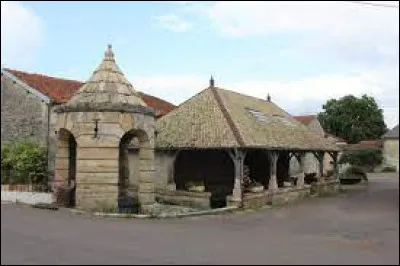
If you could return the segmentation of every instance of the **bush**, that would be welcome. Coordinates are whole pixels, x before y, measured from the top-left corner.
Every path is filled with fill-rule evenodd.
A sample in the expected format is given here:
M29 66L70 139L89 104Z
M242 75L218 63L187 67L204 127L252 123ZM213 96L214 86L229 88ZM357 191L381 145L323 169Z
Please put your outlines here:
M381 172L385 173L392 172L396 172L397 170L398 169L394 166L386 166L382 168Z
M362 167L368 171L370 171L374 169L377 165L381 164L383 159L382 152L382 151L375 149L365 149L363 150L357 150L345 151L341 157L339 161L339 164L349 164L353 166L357 166Z
M363 180L368 181L366 172L362 167L356 166L350 166L345 170L344 174L340 179L341 183L344 184L355 184L360 182Z
M30 184L28 183L37 184L45 184L47 180L46 179L47 159L46 150L34 142L30 141L20 141L12 143L1 143L1 164L2 184Z

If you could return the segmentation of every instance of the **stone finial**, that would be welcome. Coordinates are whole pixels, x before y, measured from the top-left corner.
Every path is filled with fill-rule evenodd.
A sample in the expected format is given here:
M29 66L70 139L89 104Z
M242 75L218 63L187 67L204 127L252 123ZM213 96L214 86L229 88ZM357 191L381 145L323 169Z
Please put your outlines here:
M271 98L269 92L267 96L267 101L270 102L271 102Z
M214 87L215 83L212 74L209 82L209 86L211 87Z
M107 51L106 49L105 55L106 57L110 57L113 58L114 56L114 54L112 50L112 45L110 44L107 45Z

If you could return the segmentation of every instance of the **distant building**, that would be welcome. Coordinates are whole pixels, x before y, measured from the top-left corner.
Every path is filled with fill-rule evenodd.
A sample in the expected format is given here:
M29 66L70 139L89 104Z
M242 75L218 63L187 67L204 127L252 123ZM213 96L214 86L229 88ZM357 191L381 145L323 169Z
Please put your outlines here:
M294 118L308 128L308 129L325 138L329 141L335 144L343 149L347 145L346 141L342 139L331 134L325 132L316 115L305 115L303 116L294 116ZM305 174L309 174L314 173L319 174L318 160L313 154L309 153L306 156ZM331 157L327 153L324 157L324 175L329 171L333 171L333 162ZM290 173L295 174L300 171L300 167L298 161L293 157L290 162Z
M399 125L398 125L384 135L382 136L383 144L383 149L384 163L388 165L391 165L396 166L398 172L399 170Z

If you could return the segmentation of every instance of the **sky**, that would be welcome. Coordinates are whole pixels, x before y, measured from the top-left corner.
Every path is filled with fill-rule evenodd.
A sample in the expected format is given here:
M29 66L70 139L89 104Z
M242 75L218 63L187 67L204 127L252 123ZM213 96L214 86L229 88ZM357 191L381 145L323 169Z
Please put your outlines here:
M399 123L399 1L390 1L286 2L282 1L208 2L175 1L131 2L108 1L82 2L64 1L34 2L1 1L1 67L84 81L88 79L103 57L107 44L112 44L117 63L136 89L174 103L179 104L207 87L212 74L215 80L216 86L264 99L270 93L272 101L293 115L318 114L327 100L351 94L358 96L365 94L375 97L384 114L386 124L390 129Z

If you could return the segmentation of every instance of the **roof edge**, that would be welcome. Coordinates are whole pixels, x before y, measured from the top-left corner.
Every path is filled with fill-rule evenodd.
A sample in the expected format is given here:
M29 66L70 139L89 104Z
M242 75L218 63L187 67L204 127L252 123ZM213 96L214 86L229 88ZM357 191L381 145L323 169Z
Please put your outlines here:
M44 101L48 104L52 103L52 100L46 95L38 91L37 89L33 88L21 80L17 77L6 70L7 69L2 68L1 71L2 74L6 76L20 85L25 89L39 98Z
M242 136L241 135L239 130L234 123L232 118L224 104L216 88L212 86L210 88L219 108L221 111L228 125L238 144L242 147L246 146Z

